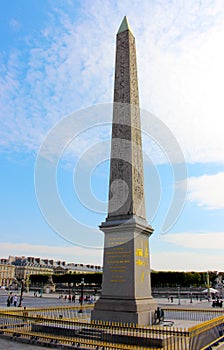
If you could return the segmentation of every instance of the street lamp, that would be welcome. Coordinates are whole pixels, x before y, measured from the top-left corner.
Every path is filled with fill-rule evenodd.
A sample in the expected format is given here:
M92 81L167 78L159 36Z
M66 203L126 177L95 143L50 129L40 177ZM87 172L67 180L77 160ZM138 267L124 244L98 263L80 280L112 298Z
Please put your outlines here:
M71 293L71 283L69 283L69 291L68 300L70 303L72 298Z
M192 300L192 286L190 286L190 303L194 302Z
M29 274L27 270L26 275L26 291L28 294L29 290Z
M22 305L23 296L24 288L24 281L22 278L21 283L21 287L20 298L18 307L21 307Z
M84 296L84 278L82 278L81 281L81 292L80 299L79 299L81 307L79 311L79 313L82 313L82 308Z
M177 287L178 291L178 305L180 305L181 304L180 299L180 286Z
M206 280L207 284L207 296L209 302L211 298L210 285L209 275L209 271L207 271L207 282Z
M81 281L81 307L83 305L84 293L84 278L82 278Z

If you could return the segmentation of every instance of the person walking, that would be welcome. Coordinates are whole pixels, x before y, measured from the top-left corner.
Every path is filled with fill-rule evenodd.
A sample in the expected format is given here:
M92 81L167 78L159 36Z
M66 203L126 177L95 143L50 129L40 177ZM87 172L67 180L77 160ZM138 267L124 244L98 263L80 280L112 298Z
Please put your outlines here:
M16 295L14 295L13 300L14 307L16 307L17 306L18 296Z
M13 302L13 296L11 291L10 293L10 303L12 306Z
M10 302L10 296L8 296L7 301L7 307L10 307L11 303Z

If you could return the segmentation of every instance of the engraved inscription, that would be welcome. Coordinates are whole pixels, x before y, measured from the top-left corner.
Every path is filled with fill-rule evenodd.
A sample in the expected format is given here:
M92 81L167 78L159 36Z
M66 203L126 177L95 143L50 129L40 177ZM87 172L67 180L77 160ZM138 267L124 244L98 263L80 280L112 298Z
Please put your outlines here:
M104 252L105 256L105 259L110 277L110 282L115 283L123 283L127 281L127 277L132 254L131 250L127 242L129 240L127 235L118 236L114 235L110 235L107 240L107 247Z

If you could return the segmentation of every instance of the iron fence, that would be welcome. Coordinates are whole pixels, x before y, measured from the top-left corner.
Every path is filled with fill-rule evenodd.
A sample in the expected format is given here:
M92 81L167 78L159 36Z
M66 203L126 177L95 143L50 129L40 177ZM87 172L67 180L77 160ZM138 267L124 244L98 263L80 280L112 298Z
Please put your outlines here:
M195 350L208 349L209 344L217 339L221 339L224 334L224 313L220 316L216 317L215 310L199 310L197 321L200 319L202 313L208 317L207 321L190 328L186 329L179 327L159 325L151 326L140 326L133 324L125 324L117 322L101 322L99 321L91 322L87 319L81 319L89 310L88 306L84 306L82 312L77 321L74 313L79 311L80 307L68 307L53 308L45 309L41 308L37 309L32 308L22 309L15 308L0 310L0 333L15 338L24 338L33 343L41 342L45 344L52 343L75 348L92 349L142 349L185 350ZM173 312L172 316L186 315L186 310L168 310ZM190 317L190 311L188 310L187 316ZM213 319L209 318L213 315ZM194 308L194 313L197 312Z
M26 308L10 307L10 309L6 308L2 309L0 309L0 313L3 314L19 315L23 314L25 309L29 314L30 316L34 316L39 315L51 318L61 319L59 318L68 319L73 319L77 318L77 319L90 317L91 310L93 309L94 305L84 305L80 306L76 305L77 306L56 306L58 307L52 306L48 307L32 308Z
M182 320L186 320L200 322L204 322L215 318L223 315L224 317L224 310L222 309L207 309L197 308L199 309L191 308L179 308L165 307L163 308L164 312L165 319Z

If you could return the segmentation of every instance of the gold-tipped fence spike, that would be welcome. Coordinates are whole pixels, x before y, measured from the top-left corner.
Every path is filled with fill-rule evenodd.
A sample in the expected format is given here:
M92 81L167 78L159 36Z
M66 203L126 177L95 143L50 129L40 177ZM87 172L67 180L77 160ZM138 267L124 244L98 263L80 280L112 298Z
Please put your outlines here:
M24 310L5 310L0 311L1 321L1 331L5 334L10 334L17 333L26 337L30 337L31 331L31 325L42 325L65 328L69 327L71 331L75 329L84 329L87 333L86 339L79 339L80 344L86 342L91 347L95 347L96 341L88 337L90 330L97 326L99 330L104 327L106 323L101 321L89 322L85 319L78 321L72 318L74 314L67 308L55 308L50 310L38 308L39 309L25 310L29 314L24 315ZM166 336L169 335L175 345L175 350L182 350L182 347L175 344L187 344L190 338L195 342L199 342L203 337L207 336L224 323L224 317L223 310L217 310L216 313L207 310L207 314L203 310L203 318L204 322L198 323L196 326L188 328L171 326L164 327L160 325L150 327L120 322L107 322L110 326L108 331L112 334L119 335L128 334L129 330L132 336L133 334L130 330L135 327L134 335L137 337L143 337L147 339L149 335L159 339L162 335ZM105 348L110 349L128 349L121 344L114 344L105 342ZM43 331L37 335L45 339L51 339L49 335ZM75 340L71 337L66 337L66 342L70 343ZM201 313L199 313L195 318L195 309L194 312L195 321L199 320ZM60 341L61 337L55 335L54 340ZM64 319L58 319L59 311L62 315ZM138 349L130 345L130 350ZM174 350L174 346L172 345L168 350ZM209 318L213 317L214 318L205 320L206 315ZM144 347L139 347L139 349L143 350ZM189 311L189 317L192 315Z

